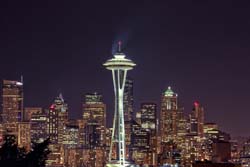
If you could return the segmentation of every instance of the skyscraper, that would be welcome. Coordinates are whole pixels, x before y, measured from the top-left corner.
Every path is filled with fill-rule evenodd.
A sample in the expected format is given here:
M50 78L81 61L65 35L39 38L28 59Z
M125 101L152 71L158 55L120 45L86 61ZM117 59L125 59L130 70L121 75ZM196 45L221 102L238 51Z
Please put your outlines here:
M125 83L124 92L124 120L127 121L131 121L133 117L133 105L134 101L133 94L133 80L131 78L127 78L129 79L126 79Z
M131 147L133 160L138 164L142 164L150 166L157 166L157 106L156 104L151 102L146 102L148 103L142 103L141 106L140 110L136 114L136 123L137 124L133 123L132 128L132 149Z
M84 151L86 155L85 159L84 164L87 165L91 164L92 167L103 167L106 161L105 152L106 154L106 146L105 148L106 140L106 104L103 103L103 96L101 95L96 92L94 93L90 93L86 94L84 99L85 103L83 103L83 128L84 126L83 133L84 131L83 140L83 145Z
M200 104L199 102L195 101L193 105L193 109L191 114L190 115L190 133L196 134L197 135L201 137L205 136L204 135L204 109Z
M48 135L47 137L47 131L46 133L47 127L46 128L47 124L47 114L43 111L41 109L41 112L38 112L31 115L31 121L30 119L31 127L31 141L38 142L42 142L47 139Z
M30 121L33 114L40 113L42 112L42 108L38 107L25 107L24 112L24 121Z
M185 142L186 147L184 149L185 160L186 166L190 165L195 161L201 161L205 159L211 159L211 153L210 155L211 148L210 139L207 139L207 143L204 137L204 110L202 106L197 101L193 103L193 108L191 114L189 114L189 121L188 125L189 133L190 134L186 135ZM217 135L213 132L212 136L216 136Z
M141 124L142 128L143 128L149 131L153 134L156 135L156 129L157 113L157 107L156 109L157 105L154 103L142 103L141 106L140 112L141 120Z
M48 157L48 159L46 162L47 166L54 166L58 165L59 166L63 164L64 162L63 154L64 150L63 147L64 135L64 131L66 124L68 120L68 108L67 104L64 100L62 94L59 94L59 96L55 98L54 102L51 105L48 111L47 116L47 133L50 138L51 143L49 147L50 147L51 152Z
M48 111L47 124L47 132L50 138L52 143L58 143L62 144L63 140L63 136L64 128L68 120L68 109L67 105L64 100L61 94L57 97L56 97L53 103L50 107Z
M172 165L176 163L180 163L180 159L181 151L185 146L185 138L187 133L186 123L186 119L184 118L183 109L178 107L177 94L172 91L171 87L167 87L169 88L164 92L162 96L161 107L160 119L161 145L161 153L160 158L161 163L172 163Z
M18 145L19 147L23 147L27 150L29 151L31 147L31 133L30 135L31 130L31 126L30 122L19 122L18 125Z
M127 166L131 166L130 164L125 161L126 152L125 143L125 136L124 115L124 105L123 103L125 82L126 82L127 71L133 69L133 67L137 64L135 64L130 60L125 58L125 54L121 53L120 50L121 44L119 41L119 51L114 56L114 58L108 60L103 64L107 69L112 71L114 89L115 97L115 111L114 115L113 128L111 144L109 158L109 162L106 166L117 166L122 167ZM115 159L115 161L111 161L112 150L112 146L113 144L117 144L117 156Z
M61 144L63 143L64 139L63 134L64 136L64 130L66 125L68 121L68 105L65 101L62 95L63 94L59 94L59 97L56 98L54 103L55 105L55 110L58 110L58 122L59 120L58 125L58 143Z
M18 122L21 122L23 119L23 84L22 82L6 80L3 80L2 89L2 97L3 103L2 101L3 106L2 111L2 119L4 126L5 130L9 133L16 135L17 135L18 131Z
M133 94L133 81L132 79L128 77L125 82L124 93L124 114L125 128L126 134L125 138L126 148L126 157L124 158L128 159L130 158L131 152L130 147L131 149L131 139L132 129L133 111L133 101L134 103Z
M150 132L145 129L141 127L141 125L134 121L132 121L131 141L131 146L132 154L131 156L133 160L136 164L141 165L146 165L150 166L151 165L149 161L150 160L149 156L150 152Z
M160 130L161 136L161 141L163 142L167 142L171 140L175 140L177 136L177 113L178 109L177 102L177 94L172 91L171 87L167 87L169 88L163 93L161 103L160 123L161 132Z
M106 127L106 106L103 102L103 98L102 95L96 92L94 93L89 93L85 95L85 103L83 103L83 118L85 125L88 121L93 120L94 120L98 122L100 126Z
M83 117L84 127L85 127L95 124L96 126L97 133L98 133L100 138L98 143L101 144L98 146L102 146L105 144L105 140L106 118L106 106L103 102L102 95L95 92L96 93L89 93L85 95L85 103L83 103Z

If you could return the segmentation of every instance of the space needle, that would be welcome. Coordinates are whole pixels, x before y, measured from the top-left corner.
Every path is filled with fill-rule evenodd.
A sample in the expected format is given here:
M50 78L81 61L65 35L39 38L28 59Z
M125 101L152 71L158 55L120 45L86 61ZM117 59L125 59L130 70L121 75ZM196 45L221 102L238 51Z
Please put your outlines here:
M106 68L107 69L112 71L113 84L114 88L115 101L114 114L113 124L112 137L110 146L109 159L107 165L106 163L106 167L131 167L135 166L134 164L130 162L125 159L126 154L125 135L124 116L123 97L125 84L127 73L128 70L132 70L135 65L136 67L136 64L131 60L126 58L125 54L121 52L121 41L119 41L118 44L118 52L114 54L114 57L108 60L103 64ZM113 146L115 146L116 150L116 158L112 159Z

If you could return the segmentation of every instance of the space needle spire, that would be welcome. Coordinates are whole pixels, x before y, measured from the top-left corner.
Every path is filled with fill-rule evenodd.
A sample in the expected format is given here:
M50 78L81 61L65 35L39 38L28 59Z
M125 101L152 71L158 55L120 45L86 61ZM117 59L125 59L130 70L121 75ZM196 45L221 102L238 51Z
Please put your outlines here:
M109 157L109 161L107 165L105 166L110 167L124 167L135 166L129 162L125 160L126 152L125 135L124 114L123 97L125 84L127 73L128 70L132 70L135 65L136 67L136 64L131 60L126 58L125 54L121 52L121 41L119 41L118 44L118 52L114 54L114 57L108 60L103 64L106 68L107 69L112 71L113 84L114 88L115 102L114 114L113 125L112 137L110 147ZM112 160L112 153L113 149L112 149L115 144L116 148L116 158Z

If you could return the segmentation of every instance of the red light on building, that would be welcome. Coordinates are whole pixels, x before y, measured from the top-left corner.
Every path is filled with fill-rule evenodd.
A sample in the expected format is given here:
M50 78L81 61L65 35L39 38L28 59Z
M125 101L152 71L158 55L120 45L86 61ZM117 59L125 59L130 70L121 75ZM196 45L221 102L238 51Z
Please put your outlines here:
M199 106L199 102L195 101L194 104L195 107L198 107Z
M55 105L53 103L50 107L50 109L53 109L51 110L55 109Z

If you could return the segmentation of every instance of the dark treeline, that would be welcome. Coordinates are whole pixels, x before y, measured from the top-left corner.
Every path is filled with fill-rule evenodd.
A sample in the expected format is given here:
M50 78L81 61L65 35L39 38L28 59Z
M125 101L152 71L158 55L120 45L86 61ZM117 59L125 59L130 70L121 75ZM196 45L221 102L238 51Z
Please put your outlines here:
M50 140L48 139L41 143L34 143L33 142L31 151L27 151L25 148L21 148L17 146L17 144L15 136L11 135L8 135L4 136L4 142L1 148L0 149L0 166L3 167L45 167L45 162L50 151L48 147L50 142Z

